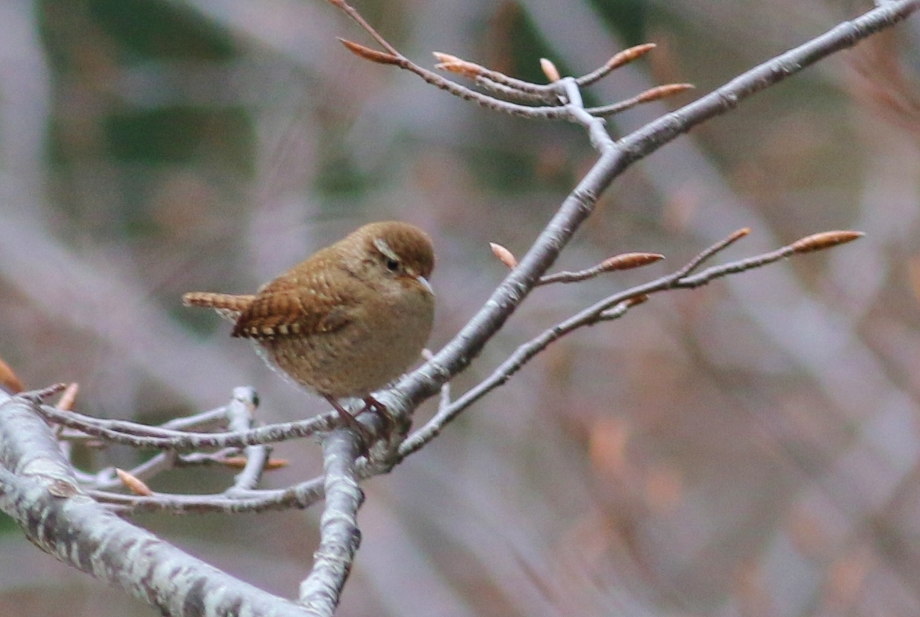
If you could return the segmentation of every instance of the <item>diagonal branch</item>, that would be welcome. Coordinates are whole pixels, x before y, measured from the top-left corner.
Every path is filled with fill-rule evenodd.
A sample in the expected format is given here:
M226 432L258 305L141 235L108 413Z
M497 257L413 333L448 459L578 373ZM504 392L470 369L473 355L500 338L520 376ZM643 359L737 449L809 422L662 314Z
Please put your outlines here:
M854 20L839 25L822 35L746 72L715 91L680 109L664 116L619 140L615 145L602 151L601 157L564 202L517 267L507 276L480 310L454 338L431 360L401 380L397 388L416 404L437 393L442 384L467 367L526 297L567 245L578 228L593 212L597 197L605 191L613 181L634 163L705 121L732 109L749 97L842 49L851 47L880 30L893 26L920 8L920 0L902 0L887 3Z

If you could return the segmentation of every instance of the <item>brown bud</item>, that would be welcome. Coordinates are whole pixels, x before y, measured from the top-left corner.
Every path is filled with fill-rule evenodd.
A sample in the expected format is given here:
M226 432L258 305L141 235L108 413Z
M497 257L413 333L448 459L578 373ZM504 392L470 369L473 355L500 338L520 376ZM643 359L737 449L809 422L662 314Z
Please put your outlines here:
M435 57L439 62L451 64L455 63L459 63L464 62L459 57L449 54L442 52L432 52Z
M629 48L614 55L605 65L612 70L631 62L644 55L656 47L654 43L647 43Z
M0 359L0 385L6 389L12 394L16 394L24 391L25 387L10 366Z
M646 253L626 253L606 259L599 264L599 270L604 272L626 270L641 267L658 261L665 258L662 254Z
M134 494L144 496L152 496L153 493L147 485L139 479L128 472L116 467L115 471L120 481Z
M550 60L545 58L540 58L540 65L543 72L550 82L555 82L561 79L560 73L554 63Z
M677 83L658 86L650 89L642 93L637 97L637 101L643 103L654 101L677 95L687 90L696 88L693 84L685 83Z
M725 241L728 245L740 239L745 237L751 233L751 228L741 228L732 233Z
M850 231L827 231L810 235L795 242L790 245L796 254L801 254L826 249L841 244L853 241L863 236L864 232Z
M236 457L226 457L221 461L225 466L236 469L240 469L244 468L247 462L247 458L238 456ZM265 463L264 468L266 470L274 470L283 468L288 466L289 462L284 459L271 459Z
M483 73L483 67L477 64L462 59L452 55L440 52L433 52L433 54L439 62L434 68L461 75L470 79L474 79Z
M69 411L73 410L75 402L79 389L79 385L75 382L68 384L61 397L56 405L56 408L63 411Z
M514 269L518 264L518 262L514 255L506 248L499 244L490 242L489 245L494 255L505 265L510 269Z
M354 54L364 59L377 63L389 65L397 65L401 62L399 58L391 54L378 51L345 39L339 38L338 40L350 51Z

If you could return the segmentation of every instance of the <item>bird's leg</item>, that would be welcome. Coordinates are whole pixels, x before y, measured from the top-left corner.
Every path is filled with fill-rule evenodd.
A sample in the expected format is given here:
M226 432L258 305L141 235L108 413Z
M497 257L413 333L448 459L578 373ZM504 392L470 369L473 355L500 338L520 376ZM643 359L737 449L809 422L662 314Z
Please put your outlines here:
M356 417L349 412L334 398L327 395L323 395L326 399L338 413L345 427L350 428L357 432L363 443L363 448L365 452L373 440L373 436L367 428L356 419Z

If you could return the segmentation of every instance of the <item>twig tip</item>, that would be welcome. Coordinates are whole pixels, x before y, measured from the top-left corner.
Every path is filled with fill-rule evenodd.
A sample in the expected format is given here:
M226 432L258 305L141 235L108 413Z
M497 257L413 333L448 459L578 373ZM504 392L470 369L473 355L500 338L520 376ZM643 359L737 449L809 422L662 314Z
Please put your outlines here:
M152 496L153 492L145 483L135 476L124 470L117 468L115 470L116 474L121 482L125 486L134 494L142 496Z
M388 65L394 65L399 64L399 58L392 54L375 50L350 40L342 38L337 39L350 51L359 57L376 63Z
M227 467L233 469L244 469L248 461L246 457L240 456L233 456L231 457L226 457L220 462ZM265 472L284 468L288 466L289 462L285 459L272 458L265 462L264 467Z
M25 386L12 369L7 363L0 359L0 386L4 387L12 394L17 394L25 390Z
M553 62L546 58L540 58L540 63L541 69L550 82L556 82L560 80L561 76L557 68Z
M483 73L484 69L479 65L462 59L453 55L440 52L433 52L434 57L439 61L435 66L436 69L445 71L464 76L469 79L475 79Z
M73 382L66 386L57 404L56 405L57 409L64 411L72 411L74 407L79 389L79 383Z
M734 241L738 240L747 236L752 232L751 228L745 227L746 228L741 228L732 233L729 237L730 241L734 242Z
M599 270L605 272L631 269L641 267L664 259L664 255L653 253L627 253L608 258L599 264Z
M795 242L790 245L795 253L801 254L826 249L855 240L865 235L863 232L846 230L831 231L821 232L810 235Z
M611 69L617 68L633 61L653 50L657 45L653 43L644 43L624 50L616 54L608 60L606 66Z

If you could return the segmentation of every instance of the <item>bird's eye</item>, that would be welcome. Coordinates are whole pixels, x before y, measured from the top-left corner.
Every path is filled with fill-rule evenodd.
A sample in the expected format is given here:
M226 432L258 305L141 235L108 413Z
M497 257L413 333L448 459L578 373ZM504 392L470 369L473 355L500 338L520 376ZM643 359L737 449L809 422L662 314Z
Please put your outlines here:
M393 272L397 271L399 267L399 263L397 260L393 259L388 259L386 263L386 266L389 271Z

